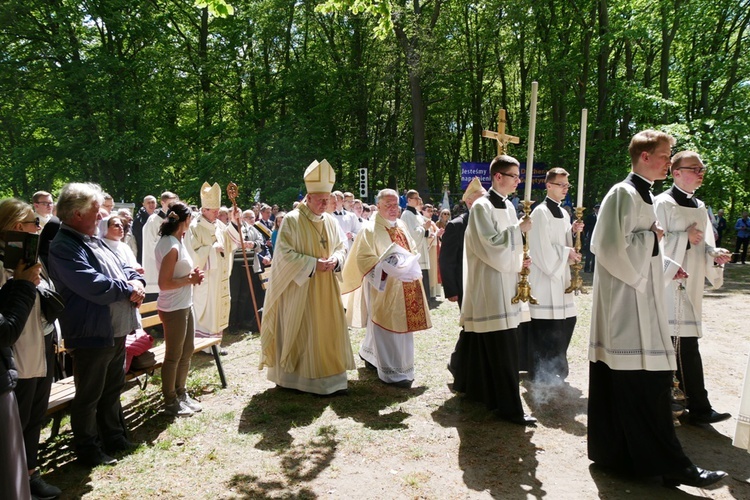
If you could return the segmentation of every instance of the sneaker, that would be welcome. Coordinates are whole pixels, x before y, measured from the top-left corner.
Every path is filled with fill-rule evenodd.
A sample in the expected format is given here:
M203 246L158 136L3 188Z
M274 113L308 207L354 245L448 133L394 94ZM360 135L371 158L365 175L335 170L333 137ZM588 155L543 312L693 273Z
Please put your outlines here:
M164 407L164 413L168 415L180 417L186 417L191 416L195 413L187 405L178 399L176 399L170 403L166 403Z
M193 412L201 412L203 408L201 404L197 401L191 398L186 392L178 396L178 400L186 406Z
M60 496L63 492L58 488L48 484L43 480L39 471L35 471L33 475L30 478L30 490L33 497L38 499L47 500L51 500Z

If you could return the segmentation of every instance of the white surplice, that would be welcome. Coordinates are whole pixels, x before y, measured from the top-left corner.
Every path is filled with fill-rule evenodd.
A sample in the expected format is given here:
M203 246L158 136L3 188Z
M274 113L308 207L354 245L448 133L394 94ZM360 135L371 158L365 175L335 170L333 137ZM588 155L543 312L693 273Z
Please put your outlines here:
M675 354L671 339L664 302L665 276L674 276L678 268L676 264L663 256L663 248L653 257L656 234L649 229L656 220L655 206L645 202L634 186L626 181L613 186L603 200L592 237L591 250L596 257L589 352L589 360L593 362L602 361L613 370L675 371L676 367Z
M573 293L565 293L565 289L570 285L571 277L569 256L573 247L570 218L568 212L560 208L563 218L555 218L545 202L539 204L531 213L532 227L527 236L529 243L529 252L532 262L529 279L532 295L537 299L537 304L528 304L532 319L559 320L576 316L576 311Z
M714 266L715 242L712 226L704 203L698 199L698 208L680 206L667 192L657 195L655 203L658 221L665 231L664 240L665 255L680 264L689 276L685 281L685 291L679 291L680 282L669 280L666 290L665 299L671 334L680 337L702 337L702 304L705 281L706 277L716 289L723 285L723 267ZM697 229L704 231L704 239L699 244L688 247L688 238L687 227L697 222Z
M463 275L464 297L460 323L466 331L479 333L506 330L516 328L521 320L521 302L514 304L510 302L517 292L518 273L522 270L523 258L523 248L522 235L515 209L510 201L506 199L504 209L495 209L486 195L475 201L471 209L464 241Z

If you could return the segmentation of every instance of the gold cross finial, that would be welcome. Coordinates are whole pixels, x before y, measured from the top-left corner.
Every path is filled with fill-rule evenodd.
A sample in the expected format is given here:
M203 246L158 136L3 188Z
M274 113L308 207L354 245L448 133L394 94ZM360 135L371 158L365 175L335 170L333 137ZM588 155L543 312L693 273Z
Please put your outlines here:
M498 128L497 132L488 130L484 130L482 133L482 137L493 139L497 141L497 155L507 154L507 144L519 144L520 140L519 137L509 135L505 133L506 117L506 110L501 108L498 113Z

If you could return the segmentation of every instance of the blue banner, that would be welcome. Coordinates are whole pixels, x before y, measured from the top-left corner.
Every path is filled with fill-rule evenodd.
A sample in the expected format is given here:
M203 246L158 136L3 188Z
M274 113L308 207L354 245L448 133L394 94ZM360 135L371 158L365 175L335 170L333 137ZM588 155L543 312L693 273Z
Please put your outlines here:
M475 177L479 177L480 181L485 189L491 188L491 181L489 171L489 163L481 163L463 162L461 165L461 190L465 191L471 181ZM532 190L541 190L546 190L545 179L548 168L545 163L535 163L532 175ZM517 192L522 194L525 188L526 165L524 161L520 165L520 175L521 181L517 188Z

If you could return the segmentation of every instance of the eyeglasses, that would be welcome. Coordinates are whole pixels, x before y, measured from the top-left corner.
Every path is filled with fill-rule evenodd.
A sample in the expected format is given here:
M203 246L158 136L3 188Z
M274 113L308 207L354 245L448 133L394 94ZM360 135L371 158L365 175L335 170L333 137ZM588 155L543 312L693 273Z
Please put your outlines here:
M550 184L558 186L564 189L567 189L571 187L571 184L569 183L564 183L548 182L548 184Z
M116 223L109 226L112 227L123 228L123 225L119 223Z
M521 179L519 174L510 174L502 172L498 172L498 174L503 175L501 176L509 177L515 180Z
M698 175L704 173L707 169L708 168L704 166L702 167L680 167L676 169L679 170L689 170L693 172L694 174Z
M27 221L23 221L20 223L25 224L35 224L36 227L41 227L40 220L37 216L35 219Z
M43 205L49 207L51 207L53 204L53 202L34 202L34 204Z

